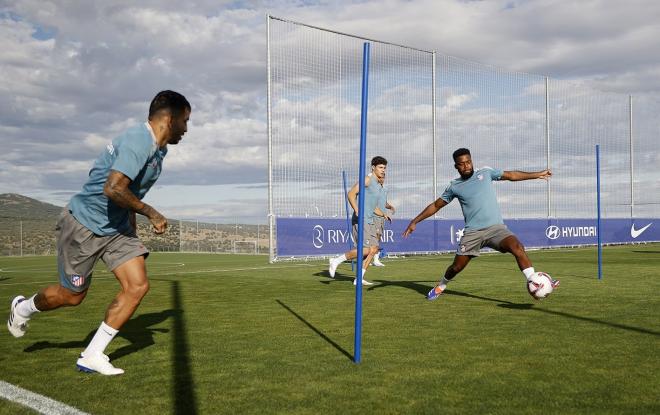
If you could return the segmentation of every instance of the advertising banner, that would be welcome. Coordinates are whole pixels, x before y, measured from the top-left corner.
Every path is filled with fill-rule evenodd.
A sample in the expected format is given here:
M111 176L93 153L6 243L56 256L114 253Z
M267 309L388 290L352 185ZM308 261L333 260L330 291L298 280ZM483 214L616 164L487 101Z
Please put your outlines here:
M318 218L276 218L277 257L331 256L340 254L355 246L346 220ZM428 219L418 224L414 233L407 238L401 236L410 221L402 219L386 224L380 245L386 253L423 253L456 251L464 231L464 224L463 220ZM591 245L597 244L597 221L593 219L522 219L518 220L505 220L505 223L527 248L542 248L564 246ZM601 235L603 244L620 243L631 243L660 241L660 219L637 218L633 219L601 219Z

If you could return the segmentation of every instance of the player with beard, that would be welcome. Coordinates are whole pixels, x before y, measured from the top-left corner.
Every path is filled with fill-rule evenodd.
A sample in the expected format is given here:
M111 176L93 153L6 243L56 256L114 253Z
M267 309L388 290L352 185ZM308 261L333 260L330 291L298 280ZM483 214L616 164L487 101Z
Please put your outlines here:
M460 177L451 181L440 198L430 204L416 217L410 222L402 236L407 237L415 231L416 224L433 215L455 198L459 199L465 222L465 229L453 262L446 270L442 279L427 295L427 300L434 300L439 297L453 278L465 268L472 258L477 257L481 248L488 247L514 256L520 269L528 281L535 271L522 243L518 239L504 224L499 208L493 183L500 180L517 181L536 179L549 179L552 173L548 169L536 172L504 171L487 167L474 171L470 151L464 147L453 152L453 160ZM559 285L559 281L553 280L553 288Z
M149 253L136 235L136 213L147 216L156 234L164 233L168 224L164 216L142 200L161 173L162 163L170 145L178 145L186 131L192 107L183 95L169 90L158 93L151 102L147 121L130 128L110 143L96 160L80 193L74 195L62 212L56 224L59 283L45 287L29 298L18 296L12 300L7 326L12 336L21 337L26 333L28 322L35 313L52 310L65 306L78 306L86 296L91 283L94 266L100 258L114 274L120 285L120 290L107 309L103 321L89 344L77 360L77 369L87 372L96 372L106 375L118 375L125 371L113 366L104 352L109 343L133 314L149 289L145 261Z

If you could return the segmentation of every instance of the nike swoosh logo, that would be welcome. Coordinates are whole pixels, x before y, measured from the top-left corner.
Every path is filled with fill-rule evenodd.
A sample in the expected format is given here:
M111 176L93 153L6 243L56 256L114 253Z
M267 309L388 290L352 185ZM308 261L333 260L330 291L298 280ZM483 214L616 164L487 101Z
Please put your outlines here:
M635 229L635 225L633 224L631 227L630 233L632 238L636 238L641 235L644 231L652 225L652 223L649 223L649 224L638 230Z

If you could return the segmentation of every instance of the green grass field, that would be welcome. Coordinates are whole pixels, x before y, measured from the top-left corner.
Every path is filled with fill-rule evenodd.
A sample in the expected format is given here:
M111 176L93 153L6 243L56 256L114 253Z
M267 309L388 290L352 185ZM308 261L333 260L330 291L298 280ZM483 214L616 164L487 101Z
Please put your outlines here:
M660 245L605 247L603 281L596 279L595 248L529 252L536 267L561 280L561 287L545 301L533 301L525 290L523 278L510 254L485 255L473 261L436 302L426 301L424 296L451 261L452 255L390 259L384 268L371 268L367 277L378 284L363 291L362 363L352 363L355 294L349 264L342 264L334 281L327 276L325 261L268 264L265 256L154 254L147 260L152 288L138 310L107 350L114 364L127 372L115 378L76 372L75 360L100 323L107 305L119 286L102 264L97 268L89 294L81 306L36 315L25 338L15 339L5 329L0 346L0 379L92 414L214 414L265 413L298 414L660 414ZM4 258L0 258L0 292L4 320L11 300L16 294L31 295L37 288L55 282L55 257ZM0 399L0 414L34 413L14 403Z

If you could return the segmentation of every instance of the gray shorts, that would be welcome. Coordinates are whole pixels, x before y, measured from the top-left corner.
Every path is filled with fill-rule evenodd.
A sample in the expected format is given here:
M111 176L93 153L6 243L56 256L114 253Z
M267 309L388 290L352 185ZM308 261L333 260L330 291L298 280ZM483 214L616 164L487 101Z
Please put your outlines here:
M381 235L385 232L384 231L385 218L381 216L375 216L374 221L375 226L376 224L378 234Z
M94 268L100 257L111 271L120 265L137 256L148 256L149 252L135 234L119 234L108 236L100 236L96 235L76 220L66 206L57 220L56 230L58 257L58 270L61 285L74 292L83 292L89 288Z
M374 221L373 225L365 222L363 225L364 228L363 233L363 247L379 246L378 228ZM357 245L358 233L358 223L354 221L352 235L355 245Z
M514 235L504 224L498 224L483 229L466 231L462 237L458 248L456 254L460 255L479 256L480 249L484 247L488 247L502 252L500 245L502 240L510 236Z

